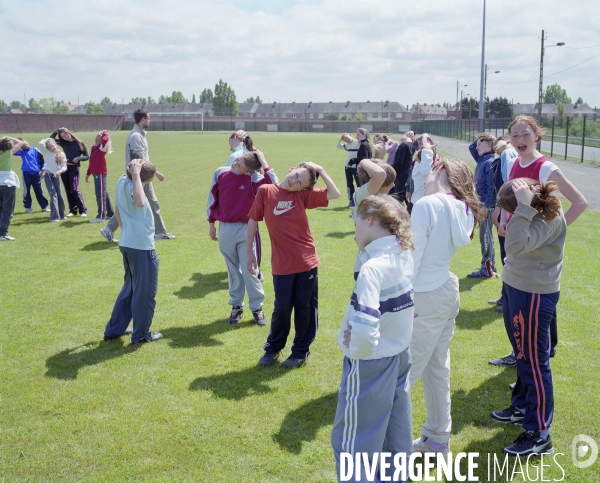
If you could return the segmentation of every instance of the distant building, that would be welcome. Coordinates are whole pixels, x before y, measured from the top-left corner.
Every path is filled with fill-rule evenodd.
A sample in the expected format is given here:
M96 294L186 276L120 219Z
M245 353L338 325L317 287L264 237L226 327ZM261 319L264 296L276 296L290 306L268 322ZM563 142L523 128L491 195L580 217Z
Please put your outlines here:
M411 109L412 113L412 120L435 120L446 119L448 115L447 109L443 107L435 105L421 104L417 103L416 105L413 105Z
M17 109L11 108L10 110L9 108L9 113L12 114L22 114L24 113L20 110L22 109Z
M574 103L576 104L563 104L564 108L564 116L581 117L585 116L591 118L596 119L596 111L585 103L580 104ZM513 111L515 115L528 115L537 118L538 116L538 104L520 104L518 103L513 105ZM551 119L558 116L558 104L548 104L544 103L542 106L542 119Z

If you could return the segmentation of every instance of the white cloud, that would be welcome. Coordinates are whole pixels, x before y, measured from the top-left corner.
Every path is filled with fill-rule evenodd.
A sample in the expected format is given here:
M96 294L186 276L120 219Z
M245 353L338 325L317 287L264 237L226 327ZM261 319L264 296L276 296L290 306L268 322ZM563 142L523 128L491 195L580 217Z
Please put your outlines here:
M175 0L168 2L153 0L32 0L24 2L0 0L0 28L3 40L0 97L9 103L13 99L51 97L80 103L108 96L119 102L137 96L159 96L179 89L189 98L222 79L232 85L240 100L259 94L265 100L291 101L396 100L406 105L415 102L455 102L457 80L470 86L463 90L479 98L482 2L478 0L426 0L419 2L391 0L359 1L355 0L241 1ZM539 71L539 38L543 27L548 33L548 45L564 40L568 47L582 47L600 44L599 30L586 0L571 0L567 6L560 0L487 1L486 59L491 71L502 71L488 78L488 96L504 95L516 102L536 102ZM596 79L600 71L600 57L568 71L546 79L544 84L559 82L574 99L581 95L591 106L600 102ZM547 48L544 73L552 74L600 53L600 46L591 49ZM507 83L530 79L527 83Z

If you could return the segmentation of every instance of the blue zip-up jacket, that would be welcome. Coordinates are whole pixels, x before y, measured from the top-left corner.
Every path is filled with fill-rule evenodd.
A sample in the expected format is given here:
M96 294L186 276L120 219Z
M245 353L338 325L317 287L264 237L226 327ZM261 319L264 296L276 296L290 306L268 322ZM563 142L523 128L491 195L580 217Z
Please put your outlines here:
M491 165L494 158L494 153L491 151L481 156L477 152L477 142L475 141L469 146L469 150L476 163L477 163L475 171L475 181L477 194L482 204L486 206L490 210L495 209L494 188L494 174L491 169Z

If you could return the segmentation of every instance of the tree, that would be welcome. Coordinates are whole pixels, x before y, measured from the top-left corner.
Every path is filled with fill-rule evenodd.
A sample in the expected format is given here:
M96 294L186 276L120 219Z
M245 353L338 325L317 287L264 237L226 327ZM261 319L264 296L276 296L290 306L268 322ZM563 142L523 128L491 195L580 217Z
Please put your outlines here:
M261 98L258 95L255 100L256 103L260 103L259 104L263 102Z
M461 106L462 116L463 119L468 119L470 113L470 118L478 118L479 110L478 101L473 98L463 98Z
M560 104L558 103L571 104L571 98L569 98L565 89L561 88L559 84L552 84L546 88L543 98L543 103L554 104Z
M358 113L354 115L354 120L357 121L363 121L365 120L365 116L363 114L359 113Z
M202 103L212 103L213 101L214 96L212 90L209 88L205 88L202 92L199 97L199 102Z
M329 114L325 114L324 119L326 120L330 120L334 121L338 120L338 115L334 113L327 113Z
M54 113L57 114L70 114L70 112L67 106L63 104L61 104L55 109Z
M32 112L37 113L41 112L41 107L39 103L33 98L31 98L28 103L29 105L29 110Z
M108 105L113 104L113 103L110 98L109 98L105 96L100 102L101 105Z
M147 101L148 104L156 104L156 101L150 96L148 96Z
M512 107L510 103L506 97L497 97L491 100L486 99L486 117L491 118L508 118L512 117Z
M350 121L352 118L349 114L345 113L341 115L340 120L345 121Z
M131 104L147 104L148 102L149 101L145 98L143 97L135 97L131 99Z
M187 99L184 97L181 91L173 91L171 95L172 96L167 96L161 95L159 98L159 103L167 103L180 104L184 104L188 103Z
M569 123L569 136L581 138L583 135L583 118L572 118ZM586 122L585 130L585 134L586 138L600 138L600 125L596 122L594 122L592 118L588 118Z
M104 114L104 110L102 106L93 102L89 102L85 104L86 114Z
M578 97L578 99L576 101L577 104L584 104L584 102L582 98L580 97Z
M51 99L46 98L42 98L37 101L39 105L39 111L37 112L48 113L52 113L54 107L53 102Z
M4 113L8 112L9 107L4 100L0 100L0 113Z
M27 112L28 109L27 106L19 101L12 101L9 108L12 109L20 109L23 113Z
M218 83L215 85L214 92L214 97L212 103L215 116L237 116L238 112L238 104L234 90L225 82L220 79Z
M255 103L254 97L250 97L246 99L245 103Z
M191 103L194 104L196 103L196 99L195 94L193 94Z
M558 109L558 126L562 128L564 124L564 106L561 102L558 106L557 111Z

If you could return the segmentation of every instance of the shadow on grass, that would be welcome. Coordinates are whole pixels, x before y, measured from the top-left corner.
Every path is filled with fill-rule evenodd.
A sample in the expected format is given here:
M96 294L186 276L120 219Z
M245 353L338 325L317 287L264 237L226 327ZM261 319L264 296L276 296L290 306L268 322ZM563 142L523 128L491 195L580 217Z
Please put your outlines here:
M45 217L43 218L35 217L37 218L33 218L26 220L20 219L19 221L11 222L11 226L19 226L23 225L36 224L49 223L49 219Z
M356 233L353 231L348 231L346 232L332 232L325 235L327 237L342 239L348 236L352 236Z
M85 223L89 223L88 218L83 218L85 219L78 220L68 219L61 221L60 226L61 226L65 228L73 228L73 227L81 225Z
M189 389L192 390L211 390L216 397L234 400L240 400L251 396L270 393L272 390L268 383L290 373L292 371L280 367L277 361L273 366L265 367L258 365L239 371L231 372L225 374L198 378L191 383Z
M110 243L105 240L101 241L95 242L89 244L85 246L80 249L82 251L99 251L113 249L118 249L118 243Z
M503 314L496 312L494 306L485 306L487 307L471 311L467 310L461 309L456 319L456 326L462 329L473 330L481 330L489 324L499 321L503 324Z
M124 338L120 338L109 341L102 341L96 346L97 342L90 342L74 348L65 350L55 355L48 358L46 362L47 371L45 376L60 379L76 379L80 370L85 367L99 364L108 360L116 358L135 350L135 346L129 344L125 345Z
M337 403L337 398L338 392L336 391L308 402L296 409L290 412L286 415L279 431L271 437L283 449L290 453L299 454L301 453L303 442L307 442L315 440L317 432L321 427L333 424Z
M215 336L239 329L257 327L254 321L246 323L229 324L225 318L221 320L217 320L209 324L202 324L189 327L174 327L161 330L165 338L169 340L169 345L174 348L210 347L223 345L224 343L214 338Z
M466 292L471 290L480 283L490 280L489 278L481 278L473 279L465 277L459 279L459 292ZM501 290L501 283L498 283L498 294Z
M228 277L227 272L217 272L208 274L196 273L192 275L191 280L195 284L190 287L186 285L179 290L173 294L180 298L191 299L202 298L212 292L228 289Z
M342 206L344 207L326 208L317 208L317 211L323 211L323 210L327 211L342 212L348 212L346 213L350 214L350 209L346 206Z

